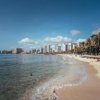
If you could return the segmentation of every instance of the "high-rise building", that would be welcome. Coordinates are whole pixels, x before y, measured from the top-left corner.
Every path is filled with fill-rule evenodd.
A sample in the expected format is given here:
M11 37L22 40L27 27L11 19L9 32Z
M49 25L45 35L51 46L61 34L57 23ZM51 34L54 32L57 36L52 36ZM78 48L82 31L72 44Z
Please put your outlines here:
M47 45L47 53L50 53L50 49L51 49L50 45Z
M54 53L55 51L55 45L52 45L51 48L51 53Z
M44 54L43 53L43 48L41 48L40 53Z
M12 50L2 50L1 53L4 54L12 54Z
M63 52L65 52L65 46L64 42L61 46L62 53Z
M62 53L63 52L69 51L68 50L68 44L66 43L65 45L64 42L61 46Z
M68 51L71 50L72 50L72 43L68 43Z
M72 43L72 49L76 49L74 48L78 46L78 44L77 43Z
M21 48L16 48L12 50L12 53L15 54L19 54L23 52L23 49Z
M47 46L44 46L43 51L43 53L47 53Z
M65 52L69 51L68 50L68 44L65 44Z
M62 50L61 51L61 46L58 46L58 50L56 50L60 53Z
M43 52L44 53L50 53L51 51L51 46L50 45L46 45L45 47L44 45Z
M68 51L75 49L75 47L79 46L76 44L78 43L68 43L67 48Z
M36 53L36 49L34 49L30 52L34 54Z
M52 47L51 49L50 47L50 53L54 52L53 51Z
M55 52L58 52L58 44L55 44Z
M61 46L57 44L55 44L55 52L61 52L62 50Z
M36 53L39 54L40 52L39 48L38 50L37 48Z

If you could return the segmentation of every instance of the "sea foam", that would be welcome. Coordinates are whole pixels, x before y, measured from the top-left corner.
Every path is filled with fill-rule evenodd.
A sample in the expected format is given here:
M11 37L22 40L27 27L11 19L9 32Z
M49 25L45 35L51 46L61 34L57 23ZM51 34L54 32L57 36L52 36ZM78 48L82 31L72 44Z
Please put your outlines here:
M37 88L33 93L32 100L52 100L51 97L51 96L53 92L53 90L56 90L57 91L62 88L67 87L79 86L80 85L87 79L87 75L86 68L83 66L76 68L78 69L74 68L77 66L73 67L72 66L73 65L75 65L77 63L74 59L73 63L70 58L69 62L67 62L70 66L71 64L71 67L69 66L70 68L68 73L64 73L66 72L64 69L59 72L58 75L57 75L44 83ZM65 60L63 63L62 61L62 63L66 64ZM63 59L66 60L66 58ZM77 70L72 70L75 69ZM80 63L82 63L81 61Z

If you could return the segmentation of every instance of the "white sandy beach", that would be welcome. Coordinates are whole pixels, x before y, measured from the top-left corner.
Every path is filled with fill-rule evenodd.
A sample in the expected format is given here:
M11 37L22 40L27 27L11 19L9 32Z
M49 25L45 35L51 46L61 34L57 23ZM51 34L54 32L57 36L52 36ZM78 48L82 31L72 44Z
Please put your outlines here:
M61 56L66 56L71 57L78 60L82 61L87 62L94 67L97 71L96 76L100 78L100 61L96 61L98 60L96 59L82 58L80 55L74 56L76 55L71 55L65 54L67 55L63 55Z
M57 100L100 100L100 62L99 62L95 59L89 59L80 57L82 56L76 55L78 56L73 55L63 54L58 55L66 58L65 59L69 57L71 57L71 58L79 60L85 62L89 63L89 65L85 68L87 68L87 72L88 76L87 80L80 85L78 86L68 87L64 87L58 90L57 92L59 99ZM31 100L32 93L33 92L29 91L19 100Z
M68 55L66 54L62 55L64 54L60 55L60 56L67 57L65 56L71 57L78 60L86 62L90 63L89 64L89 66L87 66L87 71L88 77L86 81L82 84L78 86L72 87L67 87L63 88L58 91L59 96L59 100L100 100L100 62L99 62L95 59L89 59L80 57L82 56L76 55L78 56L72 55Z

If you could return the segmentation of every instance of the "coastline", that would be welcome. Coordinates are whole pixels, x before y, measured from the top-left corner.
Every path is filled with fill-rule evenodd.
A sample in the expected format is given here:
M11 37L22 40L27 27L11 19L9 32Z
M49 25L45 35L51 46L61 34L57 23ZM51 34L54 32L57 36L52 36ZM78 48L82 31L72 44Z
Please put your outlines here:
M100 77L100 62L98 61L97 60L97 59L84 58L80 57L82 56L76 55L78 56L72 55L67 55L68 57L72 57L73 58L84 62L88 62L89 64L93 66L93 68L97 71L96 75L99 79Z
M100 96L100 81L99 77L100 79L99 74L100 76L99 70L99 66L100 62L98 62L94 59L81 58L81 56L77 55L78 56L72 55L59 54L59 56L66 57L66 56L71 58L74 59L79 60L85 63L87 62L88 63L87 65L89 66L86 66L86 70L88 75L87 79L80 85L74 86L69 86L61 88L60 89L55 92L57 92L57 96L60 98L56 100L96 100L94 99L99 100ZM33 99L32 98L32 89L28 89L30 90L27 90L19 100L35 100Z
M99 65L100 67L100 62L98 62L94 59L81 58L81 56L77 55L78 56L72 55L65 55L61 54L63 55L59 55L65 57L67 56L72 58L75 59L85 62L88 62L89 64L87 67L87 71L88 77L86 81L82 84L78 86L72 87L65 87L59 90L58 92L59 100L99 100L100 98L100 70Z

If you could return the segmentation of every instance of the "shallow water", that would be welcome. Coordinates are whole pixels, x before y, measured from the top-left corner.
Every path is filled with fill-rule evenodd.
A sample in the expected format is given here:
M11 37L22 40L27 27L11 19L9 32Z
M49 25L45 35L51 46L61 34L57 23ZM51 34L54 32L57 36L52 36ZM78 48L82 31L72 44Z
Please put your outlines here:
M11 54L13 55L0 55L0 100L17 100L24 94L26 90L32 88L32 100L45 100L45 96L46 98L50 98L51 95L53 90L55 89L57 90L65 86L75 86L80 84L86 79L86 75L85 64L83 64L83 63L73 59L72 58L62 57L55 55L17 55Z

